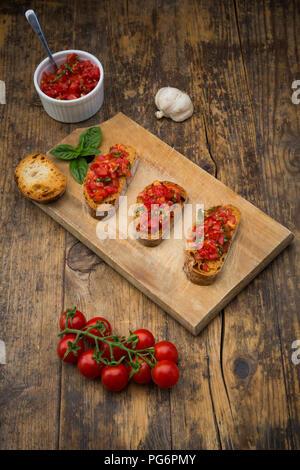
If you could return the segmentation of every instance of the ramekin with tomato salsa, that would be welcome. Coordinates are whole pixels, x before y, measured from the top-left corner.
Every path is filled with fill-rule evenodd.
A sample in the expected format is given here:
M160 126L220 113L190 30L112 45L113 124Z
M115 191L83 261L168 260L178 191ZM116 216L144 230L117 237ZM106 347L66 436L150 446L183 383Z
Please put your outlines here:
M54 58L58 66L58 70L55 70L47 57L37 68L34 75L34 83L44 108L48 115L57 120L63 122L79 122L88 119L98 111L103 103L104 93L104 89L103 85L104 77L103 67L98 59L88 52L77 50L69 50L59 52L54 54Z

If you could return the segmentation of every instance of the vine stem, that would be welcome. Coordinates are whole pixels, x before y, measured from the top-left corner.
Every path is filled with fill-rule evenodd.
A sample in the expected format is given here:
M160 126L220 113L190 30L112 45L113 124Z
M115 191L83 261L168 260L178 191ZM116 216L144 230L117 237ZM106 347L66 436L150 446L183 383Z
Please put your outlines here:
M78 335L73 344L76 345L79 340L82 336L87 336L94 339L97 347L98 345L98 341L108 344L111 352L114 347L117 347L127 352L128 354L131 365L139 365L133 363L132 355L138 356L150 366L153 368L156 362L154 355L154 348L152 347L144 349L137 350L128 348L122 342L118 341L108 341L117 335L113 335L102 337L93 334L88 330L98 328L93 325L87 330L78 330L67 327L61 332L60 332L58 336L62 336L69 333ZM150 355L152 362L145 357L148 355ZM111 360L113 356L111 353ZM135 334L130 336L136 336ZM68 353L66 351L66 356ZM116 362L115 360L111 362ZM123 360L124 356L121 360Z

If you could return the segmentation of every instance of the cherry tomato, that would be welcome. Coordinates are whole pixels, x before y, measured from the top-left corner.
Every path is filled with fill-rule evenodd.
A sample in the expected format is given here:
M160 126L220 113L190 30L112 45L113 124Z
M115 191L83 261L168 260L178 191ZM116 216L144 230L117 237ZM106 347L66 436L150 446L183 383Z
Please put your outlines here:
M113 349L113 357L115 361L117 361L122 358L122 357L127 355L126 351L116 346L114 346ZM105 343L102 343L101 346L101 351L104 351L102 356L107 359L110 360L111 360L111 356L109 344ZM108 337L108 341L113 342L113 339L109 338ZM126 343L124 341L124 345L127 347Z
M121 363L116 366L105 366L102 371L101 378L103 384L108 390L113 391L119 391L123 389L128 383L129 375L127 368Z
M138 336L138 341L135 348L136 350L145 349L154 346L155 342L155 338L151 332L145 329L138 329L132 333Z
M149 383L152 379L151 373L152 369L142 358L138 357L138 362L142 363L141 364L139 371L132 375L132 380L136 383L141 384L145 384ZM129 367L129 372L131 372L132 368L130 364ZM134 362L136 362L136 359L134 359Z
M175 385L179 378L179 370L177 366L174 362L167 360L164 360L157 362L155 366L152 371L152 379L159 387L164 388L169 388Z
M86 323L86 319L83 313L78 310L74 309L68 309L67 311L63 312L60 318L59 325L61 330L64 330L66 327L66 321L68 317L68 326L69 328L81 330L85 325Z
M84 330L85 330L91 326L96 325L97 321L102 322L104 323L105 327L105 329L103 333L99 332L97 328L92 328L89 332L94 335L100 337L110 336L111 334L111 326L109 322L105 318L101 317L97 317L90 319L86 324L84 328ZM95 344L95 339L90 337L86 336L86 339L92 343Z
M155 349L155 359L158 361L164 360L168 360L173 362L177 362L178 358L178 351L176 347L173 343L166 341L161 341L157 343L156 343L154 347Z
M94 378L99 377L104 366L100 361L99 366L96 361L93 357L95 351L94 349L90 349L85 351L80 355L78 362L78 369L79 371L84 377L89 378Z
M77 345L79 349L76 353L70 352L68 354L64 359L64 356L67 351L69 347L69 343L73 343L78 335L72 334L66 334L59 342L57 348L57 352L61 360L68 363L76 363L78 360L80 356L84 351L84 344L82 338L78 341Z

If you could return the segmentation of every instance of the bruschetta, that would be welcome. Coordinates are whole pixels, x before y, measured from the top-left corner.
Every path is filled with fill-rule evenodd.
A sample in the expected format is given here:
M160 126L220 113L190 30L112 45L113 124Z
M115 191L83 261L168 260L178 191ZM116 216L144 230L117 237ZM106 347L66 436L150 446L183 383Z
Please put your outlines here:
M184 270L189 280L200 285L208 285L213 283L221 271L228 256L228 252L231 246L239 225L241 217L241 212L234 205L224 205L216 206L204 211L204 216L201 221L195 224L190 232L187 243L185 254Z
M161 243L164 237L169 231L174 222L177 214L183 207L187 200L187 194L184 188L175 183L167 181L157 181L157 180L145 187L143 191L138 194L137 201L138 206L135 214L136 225L136 229L139 235L138 239L143 245L151 247L156 246Z
M139 161L136 150L129 146L121 144L117 144L112 146L107 154L97 156L90 166L83 184L83 189L84 197L89 209L90 214L95 218L100 220L107 216L111 209L117 209L120 196L124 195L136 171Z

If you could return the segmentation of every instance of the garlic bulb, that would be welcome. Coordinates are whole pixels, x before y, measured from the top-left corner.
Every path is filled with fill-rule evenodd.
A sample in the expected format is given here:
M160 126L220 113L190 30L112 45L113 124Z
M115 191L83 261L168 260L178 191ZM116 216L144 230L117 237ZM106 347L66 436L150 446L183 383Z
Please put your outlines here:
M155 97L155 104L159 110L155 114L158 119L160 119L165 116L170 118L174 121L181 122L185 120L190 117L193 113L193 105L189 95L176 88L170 87L162 87L157 93Z

